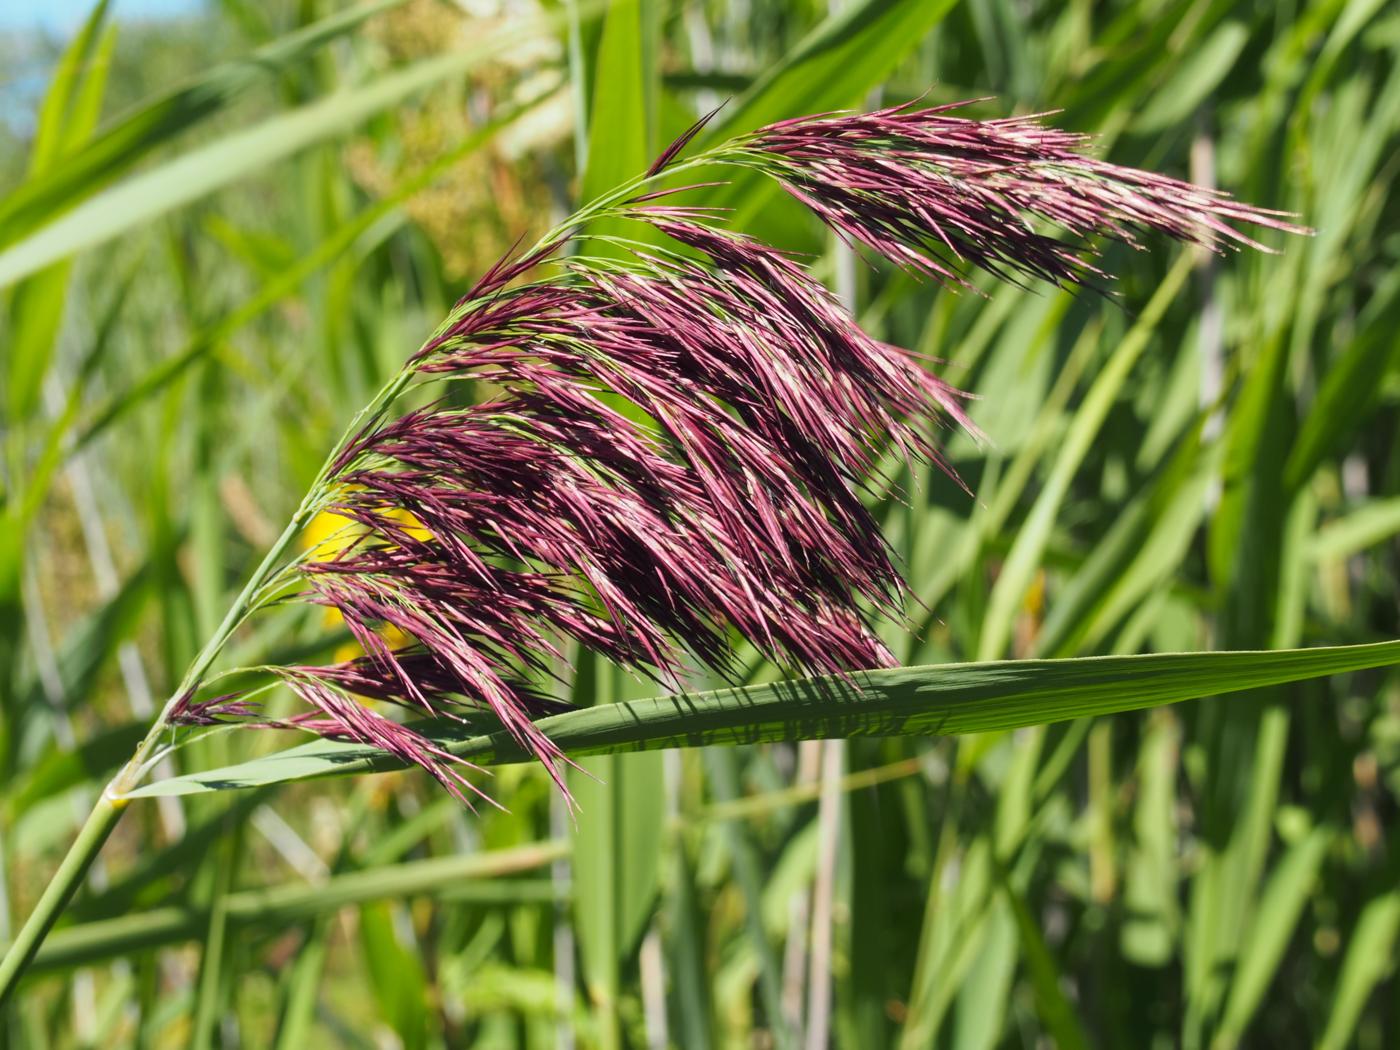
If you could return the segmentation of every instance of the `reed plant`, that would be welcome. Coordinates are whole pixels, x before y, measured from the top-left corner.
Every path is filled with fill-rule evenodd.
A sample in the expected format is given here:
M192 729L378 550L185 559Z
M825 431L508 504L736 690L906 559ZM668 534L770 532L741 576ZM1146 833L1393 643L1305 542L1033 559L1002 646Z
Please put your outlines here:
M630 48L656 28L643 5L620 3L572 23L572 46L597 52L570 68L588 112L581 206L528 247L515 246L446 309L446 318L406 362L384 341L321 411L330 419L367 400L329 452L298 450L307 487L280 533L219 492L191 524L200 551L220 546L219 502L263 556L225 611L202 599L193 619L201 643L181 669L169 631L170 699L96 758L117 768L0 963L0 1002L36 967L65 967L205 928L194 1032L210 1044L230 923L317 913L309 900L248 898L216 879L195 911L123 926L80 921L53 933L125 812L159 805L163 821L232 790L326 792L325 778L417 767L488 827L546 807L519 774L487 780L488 767L534 759L571 813L583 982L593 1008L578 1030L605 1047L652 1037L656 996L688 1046L746 1026L712 1001L729 993L684 965L705 957L697 895L713 891L691 841L665 878L666 920L646 934L663 879L654 848L682 768L591 758L668 748L847 739L858 762L827 746L818 784L805 748L796 787L763 803L782 822L819 794L819 814L782 848L812 875L814 916L786 926L805 979L771 954L778 881L756 882L761 844L723 815L725 854L753 941L744 983L777 1043L825 1045L832 1009L821 997L837 951L841 1035L928 1045L953 1011L957 1042L985 1046L1002 1024L976 1020L976 1003L1006 1003L1007 966L1023 959L1037 1023L1067 1046L1083 1041L1082 1009L1109 1042L1114 1013L1066 996L1056 971L1053 896L1029 906L1051 841L1084 841L1089 909L1118 906L1123 951L1150 968L1184 943L1185 1041L1230 1045L1252 1018L1285 945L1269 940L1267 914L1285 940L1336 836L1330 825L1274 806L1288 723L1276 702L1211 700L1198 717L1211 759L1188 769L1202 840L1188 919L1152 866L1173 867L1175 718L1149 722L1131 762L1137 799L1114 796L1115 746L1101 715L1393 666L1400 645L1365 632L1319 632L1345 644L1299 649L1296 575L1279 579L1280 551L1309 543L1302 486L1343 447L1334 423L1282 424L1277 392L1305 363L1299 326L1323 310L1319 291L1300 293L1307 313L1262 325L1260 356L1183 413L1179 374L1135 394L1150 424L1132 466L1102 446L1134 368L1194 269L1200 287L1245 295L1233 246L1279 251L1272 271L1307 289L1322 251L1335 252L1340 205L1298 208L1322 235L1304 243L1290 212L1251 207L1218 190L1099 159L1104 146L1053 125L1099 118L1091 95L1071 95L1068 115L988 116L989 105L920 100L891 108L823 112L819 83L870 45L942 17L934 8L874 3L823 24L782 73L654 149L655 113L627 110L654 72ZM18 422L37 418L45 314L68 279L66 251L123 232L123 224L166 207L183 170L155 169L105 191L95 176L230 102L252 75L234 65L91 135L105 9L99 5L56 82L48 156L1 207L0 278L13 283L8 328L23 361L7 378L14 470L4 505L16 541L29 534L54 484L146 397L206 373L238 318L217 324L139 382L134 399L88 408L77 385L31 464ZM864 749L970 735L937 779L939 838L915 847L924 926L904 960L898 1006L878 1017L874 874L888 867L845 794L923 769L903 752ZM262 140L270 159L551 26L549 20L408 67L331 105L314 103ZM1383 893L1360 916L1325 1029L1333 1044L1357 1023L1396 913ZM400 1041L425 1046L412 949L366 904L360 918L386 972L376 993ZM1206 562L1226 595L1210 612L1219 652L1164 624L1201 598L1171 572L1207 512ZM886 292L858 322L852 276L780 247L792 223L780 193L824 223L838 267L865 260ZM1059 547L1086 462L1103 471L1104 493L1142 486L1087 551ZM392 199L349 221L302 261L269 258L257 313L391 214ZM523 884L470 882L558 860L559 843L410 878L482 896L535 892ZM262 49L264 69L289 65L394 5L380 2L337 14ZM964 342L950 364L920 335L899 350L888 320L920 280L936 304L927 331L957 327ZM1370 413L1384 393L1365 389L1366 340L1345 368L1322 373L1318 405ZM1142 309L1125 311L1138 249L1160 238L1189 244ZM1078 340L1029 381L1008 370L1015 338L1059 341L1062 328ZM1083 746L1090 803L1081 829L1067 832L1060 779ZM706 752L716 808L742 807L732 749ZM20 599L24 543L5 545L6 617L38 630ZM1262 886L1255 933L1225 936L1215 919ZM304 1000L286 999L277 1031L287 1046L311 1023ZM367 902L385 889L335 873L328 900ZM244 144L213 142L202 168L212 187ZM16 769L22 697L7 691L7 764ZM315 741L270 753L251 730L312 733ZM657 929L683 998L656 988ZM911 844L927 838L928 797L908 797ZM1130 858L1116 859L1114 831L1131 803L1135 828ZM498 117L502 127L549 97L526 90ZM830 907L840 893L856 911L836 943ZM1047 573L1065 576L1047 615L1037 606ZM329 308L322 337L331 348L349 331ZM1385 306L1361 308L1360 330L1378 334ZM1246 791L1220 771L1233 761L1260 782ZM1264 865L1272 825L1285 843L1279 867ZM1356 190L1357 214L1374 215L1387 199ZM1015 421L1027 381L1043 407ZM1118 331L1117 350L1093 358L1105 326ZM330 931L313 919L304 943L324 947ZM1227 21L1210 46L1239 53ZM1142 115L1145 130L1171 115L1167 101ZM964 842L962 806L984 807ZM629 968L642 967L636 1000L623 989ZM292 624L305 642L268 646ZM839 861L838 828L855 855ZM765 758L748 775L774 780Z

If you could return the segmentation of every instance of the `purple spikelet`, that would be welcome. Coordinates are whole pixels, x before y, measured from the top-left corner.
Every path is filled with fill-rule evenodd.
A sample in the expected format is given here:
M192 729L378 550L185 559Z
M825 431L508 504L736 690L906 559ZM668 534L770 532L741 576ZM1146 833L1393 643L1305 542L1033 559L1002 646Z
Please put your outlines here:
M637 248L627 262L568 262L534 284L519 283L562 249L569 230L493 267L458 305L450 320L408 363L405 377L421 382L469 379L496 393L466 409L438 403L387 421L377 415L332 459L321 507L351 523L348 541L295 567L307 600L338 612L364 654L333 666L281 668L277 673L312 711L280 723L372 746L429 772L459 799L476 792L448 750L358 699L388 702L419 716L473 722L488 713L563 786L560 752L534 721L563 707L530 684L556 676L568 639L667 683L679 683L687 658L729 673L738 637L784 667L803 672L838 672L894 662L868 625L871 615L898 615L903 584L861 492L884 450L943 465L936 435L939 425L969 426L957 394L906 352L866 335L828 291L783 252L715 225L706 210L663 203L670 191L638 192L619 210L667 235L671 248ZM1080 240L1098 233L1133 243L1136 229L1200 244L1257 244L1228 225L1236 219L1297 233L1277 215L1174 180L1105 164L1079 153L1085 140L1024 118L979 122L906 106L865 114L812 117L778 123L701 157L766 171L840 233L905 266L950 282L966 283L965 266L1077 284L1096 272ZM198 725L250 713L223 696L188 711ZM647 175L673 168L704 120L662 154Z
M1230 224L1237 221L1299 234L1309 231L1285 221L1285 214L1239 203L1226 194L1160 175L1115 165L1084 155L1089 137L1043 125L1040 114L981 121L948 115L970 103L917 108L915 103L872 112L805 117L772 124L751 136L745 161L765 171L842 236L910 268L950 283L965 285L967 263L1009 280L1018 274L1070 285L1105 276L1094 264L1090 236L1101 235L1138 247L1137 232L1150 231L1219 251L1224 246L1268 249Z

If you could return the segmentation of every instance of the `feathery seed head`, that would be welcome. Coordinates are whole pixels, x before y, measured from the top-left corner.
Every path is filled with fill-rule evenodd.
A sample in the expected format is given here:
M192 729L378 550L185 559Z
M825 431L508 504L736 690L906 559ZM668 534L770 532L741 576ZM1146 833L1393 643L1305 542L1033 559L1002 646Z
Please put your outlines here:
M968 102L921 108L912 103L868 113L844 113L797 118L767 126L748 138L743 160L766 171L846 240L862 243L899 264L952 284L966 285L968 264L1003 278L1036 277L1058 284L1079 284L1104 275L1094 264L1090 236L1101 235L1139 248L1138 232L1149 231L1219 251L1225 246L1268 249L1230 224L1237 221L1294 233L1308 232L1277 212L1241 204L1227 194L1157 174L1114 165L1084 154L1090 137L1045 126L1039 114L981 121L950 115Z
M468 409L435 404L389 420L374 416L331 462L322 513L349 524L333 544L318 544L296 568L307 600L334 611L352 633L361 653L331 666L282 668L276 672L312 710L281 724L372 746L423 767L459 799L476 792L449 751L358 699L385 701L421 716L468 721L487 712L562 785L562 755L534 720L561 707L531 684L557 676L568 639L667 683L678 683L689 659L728 673L739 636L796 672L837 672L893 662L867 623L872 613L898 614L902 583L880 529L859 496L884 449L941 464L936 425L969 426L958 395L904 351L870 337L809 273L778 249L715 226L708 211L661 202L667 191L638 193L618 209L666 234L676 249L635 247L625 263L574 259L534 283L518 284L578 235L566 226L528 253L498 262L463 299L442 329L408 362L406 379L475 379L499 392ZM965 285L967 265L1074 285L1097 273L1082 242L1095 233L1135 244L1140 229L1210 246L1256 243L1228 224L1237 220L1298 233L1278 215L1172 179L1110 165L1083 155L1084 137L1045 127L1031 116L978 122L910 105L870 113L807 117L775 124L705 155L705 159L764 170L842 235L918 272ZM184 711L191 725L248 716L248 709L225 697ZM648 178L671 166L703 121L658 158Z

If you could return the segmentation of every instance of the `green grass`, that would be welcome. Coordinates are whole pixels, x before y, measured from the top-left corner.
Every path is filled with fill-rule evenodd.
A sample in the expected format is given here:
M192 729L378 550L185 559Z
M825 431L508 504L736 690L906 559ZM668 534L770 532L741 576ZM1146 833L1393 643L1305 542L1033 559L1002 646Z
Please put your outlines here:
M463 811L416 772L317 779L335 749L261 734L217 733L180 750L123 821L0 1023L3 1046L559 1047L562 1028L582 1047L801 1045L816 1026L840 1046L1392 1046L1400 1037L1396 995L1400 693L1393 670L1400 518L1396 145L1400 142L1400 16L1376 0L1143 0L1010 4L996 0L547 5L540 24L470 25L434 4L227 3L188 26L122 24L98 12L57 63L31 128L5 106L8 185L0 185L0 943L14 935L104 786L288 519L337 435L466 287L454 251L485 260L624 178L703 110L726 98L713 136L805 112L886 101L997 95L979 115L1059 108L1113 160L1214 181L1250 202L1298 212L1318 236L1211 262L1162 246L1109 253L1113 297L996 287L960 296L863 264L848 291L870 331L941 359L991 440L951 439L950 454L974 499L932 470L877 508L914 589L917 632L886 635L909 669L828 686L775 686L773 669L755 662L745 694L701 697L703 728L613 669L593 666L556 729L577 745L620 752L661 731L668 742L763 741L589 758L574 825L538 768L500 765L486 788L510 810ZM752 231L806 254L834 285L845 267L827 235L759 182L744 178L710 193ZM323 658L343 642L314 614L285 608L235 636L236 662ZM766 711L761 731L731 721L738 700ZM1273 657L1161 655L1212 650L1299 650ZM829 1008L812 983L813 957L829 959ZM248 791L201 791L216 768ZM842 749L803 741L849 734Z

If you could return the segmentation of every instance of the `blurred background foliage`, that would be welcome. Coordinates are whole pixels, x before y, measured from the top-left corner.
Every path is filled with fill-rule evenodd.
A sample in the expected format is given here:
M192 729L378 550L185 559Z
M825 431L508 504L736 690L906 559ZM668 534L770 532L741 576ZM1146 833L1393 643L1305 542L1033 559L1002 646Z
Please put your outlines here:
M15 27L0 34L0 440L0 943L32 905L78 822L294 506L340 429L489 261L637 169L698 114L725 100L714 135L832 107L987 96L976 115L1051 110L1113 160L1178 174L1302 216L1319 234L1271 256L1111 251L1112 296L1000 287L959 295L853 258L754 179L706 192L744 227L804 254L878 336L934 356L950 380L975 393L984 446L950 434L950 456L975 499L938 474L902 479L911 496L880 508L913 587L915 632L887 634L907 663L1351 642L1397 637L1400 512L1400 203L1392 190L1400 161L1400 10L1379 0L692 0L685 2L210 0L156 20L121 2L63 35ZM500 768L488 789L509 811L464 812L416 772L145 804L126 821L0 1028L9 1047L601 1047L1396 1046L1400 1031L1394 959L1400 920L1400 694L1394 674L1378 672L1152 712L960 740L858 740L590 759L573 824L538 768ZM240 638L240 660L326 657L346 640L314 613L286 612ZM207 768L283 744L257 734L215 734L175 755L175 768ZM651 688L585 661L574 699L602 703Z

